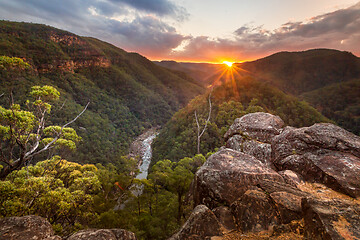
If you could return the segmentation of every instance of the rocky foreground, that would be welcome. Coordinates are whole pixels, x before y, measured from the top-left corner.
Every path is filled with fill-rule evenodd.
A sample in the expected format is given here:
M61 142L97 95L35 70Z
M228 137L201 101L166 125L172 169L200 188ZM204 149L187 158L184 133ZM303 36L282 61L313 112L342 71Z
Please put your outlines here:
M227 239L320 239L360 239L360 137L332 124L324 123L302 128L284 127L284 123L279 117L265 113L252 113L236 120L225 135L226 145L210 157L202 167L196 173L192 193L196 206L187 222L183 226L171 239Z
M59 236L55 235L54 231L51 224L44 218L38 216L30 215L31 216L17 217L12 217L4 218L0 219L0 240L62 240L63 238ZM136 240L136 237L134 233L121 229L88 229L86 230L82 230L74 234L67 238L67 240Z
M265 113L252 113L237 119L225 135L226 145L210 157L196 173L192 191L192 196L196 205L188 220L176 234L169 239L174 240L182 240L186 239L197 240L209 239L213 240L254 239L285 239L298 240L302 239L317 240L360 239L360 137L332 124L324 123L302 128L284 127L284 123L279 117ZM43 218L35 216L0 218L0 239L38 239L55 240L62 238L55 236L50 224ZM136 240L135 234L121 229L91 229L78 232L68 238L70 240L95 240L99 239L120 240Z

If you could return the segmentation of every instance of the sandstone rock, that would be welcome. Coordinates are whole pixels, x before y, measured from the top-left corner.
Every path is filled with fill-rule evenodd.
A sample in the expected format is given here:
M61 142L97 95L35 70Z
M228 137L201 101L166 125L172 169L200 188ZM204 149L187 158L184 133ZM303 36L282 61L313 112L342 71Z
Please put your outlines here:
M303 200L303 211L305 223L305 235L306 239L319 240L325 239L330 240L345 239L349 240L354 239L360 239L360 206L353 203L353 202L342 200L331 200L323 201L309 198Z
M220 203L224 203L229 206L233 202L243 195L247 190L252 188L264 180L271 180L277 182L282 182L284 181L281 176L264 164L255 158L249 155L230 149L224 149L212 155L198 171L195 176L194 193L194 198L195 204L205 204L211 208L216 207Z
M177 240L190 239L197 240L205 239L212 236L222 236L222 227L215 215L209 208L204 205L198 205L191 214L189 218L181 228L179 232L172 236L169 240Z
M297 172L306 180L320 182L338 191L341 191L351 196L355 197L360 196L360 138L357 136L343 129L332 124L316 124L310 127L297 129L293 128L287 128L279 135L273 138L272 147L272 160L275 166L281 170L291 170Z
M241 135L246 136L259 141L266 143L270 143L271 138L281 133L281 129L284 124L283 120L280 117L269 114L269 113L258 112L256 113L251 113L244 116L235 120L234 124L230 128L225 135L225 140L227 140L231 137L235 135Z
M282 176L286 183L295 187L299 184L303 182L303 180L301 176L297 173L293 171L289 170L284 170L286 171L279 171L278 173Z
M242 139L244 138L239 135L233 135L226 143L226 147L234 150L243 152L252 156L253 156L265 164L270 165L272 165L271 160L270 162L271 156L271 144L259 142L254 140L248 140Z
M50 223L44 218L38 216L30 215L29 216L19 217L9 217L0 219L0 239L23 240L27 240L31 239L42 240L53 237L54 236L54 232Z
M304 234L304 223L303 219L299 220L295 220L291 222L292 223L278 225L273 227L272 237L273 236L281 236L287 233L294 233L301 236ZM292 240L292 238L279 238L282 239L290 239ZM301 239L303 239L302 237Z
M301 207L301 203L302 199L311 196L310 194L302 191L297 188L285 183L280 182L276 182L264 180L258 184L258 187L268 194L274 206L273 207L277 212L279 216L280 222L281 224L285 224L289 223L294 220L300 219L302 218Z
M237 225L240 231L245 232L257 232L270 229L268 228L275 225L280 224L280 217L277 212L269 197L265 192L260 189L256 190L249 190L245 192L245 194L231 205L232 213L233 211L236 221Z
M61 240L63 239L59 236L55 235L56 236L49 237L43 240Z
M310 194L302 191L295 187L290 185L283 182L264 180L260 182L259 183L257 186L266 192L270 194L277 192L286 192L303 198L312 196Z
M294 220L300 219L302 218L301 213L301 205L302 197L286 192L275 192L270 194L270 197L274 204L276 209L278 210L278 213L280 217L280 222L285 224L289 223Z
M229 208L225 206L221 206L212 210L213 212L216 216L219 221L223 226L225 228L229 231L232 230L236 229L236 225L234 219L234 217Z
M129 231L121 229L85 229L87 230L82 230L78 232L77 232L69 237L68 240L136 240L136 238L135 234Z

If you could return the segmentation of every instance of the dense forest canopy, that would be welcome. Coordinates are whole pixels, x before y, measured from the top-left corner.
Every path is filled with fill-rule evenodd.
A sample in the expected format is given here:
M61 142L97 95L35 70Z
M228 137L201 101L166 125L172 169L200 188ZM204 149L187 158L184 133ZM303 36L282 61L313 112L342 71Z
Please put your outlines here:
M39 24L21 23L0 21L0 58L0 94L5 93L0 100L1 106L8 106L8 97L11 91L15 103L23 106L29 95L29 89L35 85L49 85L54 87L61 93L60 100L53 104L52 114L49 120L51 124L60 124L69 120L83 109L86 104L90 102L88 109L80 119L74 123L73 127L83 139L76 152L68 154L68 160L84 163L110 162L126 153L130 142L145 129L154 126L165 124L179 108L185 106L190 99L203 92L203 87L191 78L183 74L160 67L136 53L128 53L114 46L96 39L81 37L65 31ZM15 57L26 64L26 68L14 68L9 65L3 64L5 60Z

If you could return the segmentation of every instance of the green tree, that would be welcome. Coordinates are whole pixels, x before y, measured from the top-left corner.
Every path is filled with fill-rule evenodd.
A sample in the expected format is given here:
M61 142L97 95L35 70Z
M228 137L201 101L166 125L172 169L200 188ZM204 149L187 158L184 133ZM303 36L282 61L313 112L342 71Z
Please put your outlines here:
M185 195L189 190L190 185L195 173L200 166L205 162L205 158L202 154L198 154L192 158L187 157L182 159L178 162L172 162L169 160L165 160L157 162L153 167L152 172L149 178L154 181L155 184L163 187L173 193L177 196L178 209L177 214L177 220L180 225L183 214L184 200Z
M22 110L19 104L14 104L11 100L10 108L6 109L0 105L0 135L1 141L0 164L0 178L4 179L9 174L14 170L18 170L29 162L35 156L55 148L65 147L71 149L76 147L75 143L82 139L76 133L74 129L67 127L72 123L87 109L89 102L86 106L73 120L61 126L46 126L47 118L51 111L51 102L59 98L60 93L53 87L44 85L46 86L32 86L30 94L34 100L32 101L26 101L27 110Z
M97 215L94 209L94 197L101 189L101 184L97 174L97 168L93 165L82 165L64 160L57 156L49 160L39 162L33 166L24 167L9 174L6 179L0 182L0 190L1 194L0 201L0 217L13 216L20 216L34 214L47 218L55 227L59 233L68 234L78 229L82 224L86 226L97 219Z

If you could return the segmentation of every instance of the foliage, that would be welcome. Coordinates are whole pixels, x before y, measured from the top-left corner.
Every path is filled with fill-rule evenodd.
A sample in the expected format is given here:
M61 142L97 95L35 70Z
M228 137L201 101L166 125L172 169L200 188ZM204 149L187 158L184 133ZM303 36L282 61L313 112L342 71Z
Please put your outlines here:
M250 72L258 78L268 82L286 93L289 93L304 99L325 116L334 121L340 126L356 134L360 133L359 116L359 108L360 110L359 97L360 59L349 52L326 49L315 49L302 52L280 52L265 58L239 65L242 68Z
M308 126L316 122L328 122L329 120L307 104L272 87L267 84L250 77L244 77L236 80L236 85L226 82L214 89L212 95L213 109L211 119L208 129L204 135L200 148L203 153L211 151L224 145L224 141L223 137L226 132L235 119L248 113L262 111L268 112L279 116L284 120L286 124L297 127ZM195 109L205 120L208 106L206 94L192 100L187 106L175 114L171 120L167 123L153 143L153 164L162 159L169 159L172 161L185 157L194 155L196 152L196 124L194 116Z
M137 166L137 160L131 158L121 157L113 164L102 165L82 164L67 161L56 156L49 160L42 161L32 166L24 167L20 170L14 171L4 180L0 182L0 217L19 216L34 214L47 218L56 230L57 234L66 235L83 228L91 227L96 228L123 228L135 231L139 239L166 239L179 228L193 207L190 201L185 198L195 173L200 166L206 161L202 155L197 155L192 158L185 158L176 163L165 160L158 162L154 167L148 179L140 180L134 179ZM137 191L142 188L142 195ZM124 207L120 207L124 203Z
M0 56L0 68L1 70L10 71L15 71L15 70L19 71L24 70L30 68L30 65L27 63L23 61L24 60L16 57Z
M84 163L107 163L118 158L126 153L130 142L146 128L164 124L170 119L173 113L186 104L195 96L203 92L203 88L192 79L158 66L140 55L133 53L128 53L112 45L93 38L84 38L71 33L40 24L20 23L4 21L0 21L0 55L16 57L28 65L32 71L22 71L21 75L14 73L10 74L0 67L0 94L13 92L13 97L24 107L29 88L35 85L47 85L55 87L61 94L59 101L53 104L51 117L49 121L51 125L57 125L69 120L83 109L87 102L91 102L87 111L72 126L83 139L75 151L70 153L65 157L69 160ZM8 99L1 97L0 102L1 107L8 105Z
M20 170L12 172L4 181L0 181L0 217L15 216L20 216L34 214L47 218L58 232L58 234L68 234L85 227L94 226L99 222L99 216L106 211L114 207L117 198L121 193L113 183L118 182L124 186L129 185L133 178L130 172L134 170L134 160L123 157L116 162L120 166L131 166L133 167L119 169L111 164L106 166L89 164L81 165L77 163L67 161L56 156L51 159L39 162L36 165L25 167Z
M325 116L335 121L342 127L360 136L360 79L355 79L344 82L334 84L303 94L301 97L314 106Z
M96 173L97 169L95 166L86 165L82 166L76 163L69 162L58 157L54 157L53 159L40 162L35 165L11 173L5 181L0 181L1 188L0 213L1 216L19 216L33 214L39 215L45 217L53 224L58 226L64 233L74 231L77 224L87 224L97 217L93 209L93 194L99 191L101 185Z
M135 179L131 187L130 197L120 201L125 205L122 209L115 211L112 209L99 214L99 219L96 226L110 228L125 228L134 231L139 239L166 239L174 233L179 228L191 211L193 207L191 202L186 197L195 173L200 166L205 162L205 158L201 155L197 155L191 158L186 158L182 159L177 163L166 160L160 161L154 166L148 179L139 180ZM139 189L142 189L142 194L139 194Z
M53 148L59 148L66 147L73 150L76 146L75 143L81 140L74 129L63 126L45 126L47 114L49 114L51 109L50 102L59 98L59 92L54 88L50 86L34 86L29 94L36 98L31 103L28 99L26 103L29 111L21 110L20 105L12 103L8 110L0 106L0 122L1 154L0 162L3 166L0 172L0 177L3 178L13 171L19 169L26 164L35 156L43 152L51 150Z

